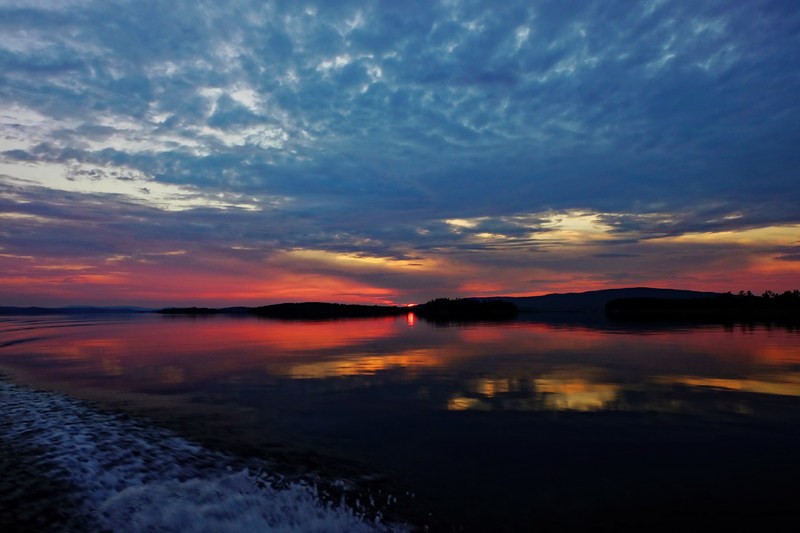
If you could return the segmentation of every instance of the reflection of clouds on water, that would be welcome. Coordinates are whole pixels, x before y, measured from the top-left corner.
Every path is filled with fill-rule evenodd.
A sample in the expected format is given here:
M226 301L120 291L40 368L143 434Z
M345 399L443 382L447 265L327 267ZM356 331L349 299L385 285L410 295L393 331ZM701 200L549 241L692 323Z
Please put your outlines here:
M605 408L615 400L619 391L619 385L604 383L593 383L587 380L570 378L541 378L536 380L536 390L543 395L546 408L556 410L577 410L581 411L600 410Z
M800 344L792 330L708 327L661 330L609 330L524 322L496 325L474 324L462 327L436 328L423 321L409 328L409 315L371 320L344 320L325 322L292 322L219 317L201 320L170 320L146 315L135 319L82 321L47 318L5 323L2 334L7 343L36 334L36 340L6 347L3 352L55 379L81 379L103 388L111 375L115 386L135 390L203 393L212 383L230 388L228 394L248 382L276 397L291 394L292 381L301 380L305 389L323 397L333 387L355 394L368 394L365 390L401 384L410 386L393 392L394 398L433 410L688 412L701 410L753 412L740 393L800 397L800 379L793 366L800 360ZM724 402L705 398L712 393L727 398Z
M161 382L167 384L177 384L181 383L185 381L185 377L183 369L179 367L175 366L167 366L162 369L161 374Z
M664 383L685 385L690 387L705 388L726 391L748 392L786 396L800 396L800 372L787 372L779 374L766 374L740 379L731 379L690 376L667 376L658 380Z
M590 411L608 409L617 402L620 389L618 384L595 381L602 372L590 367L575 367L537 376L516 376L512 378L494 377L471 380L464 384L464 391L455 394L447 402L447 410L545 411Z
M476 380L470 383L473 391L484 396L491 397L495 396L496 394L507 393L516 389L515 385L517 384L516 380L510 379L501 379L485 378L483 379Z
M124 368L117 358L104 358L101 362L102 367L104 373L108 376L122 376L124 372Z
M676 503L697 503L663 530L708 514L711 521L723 510L739 513L753 493L759 518L776 509L795 509L792 489L796 484L800 377L798 333L787 329L706 327L677 329L604 329L524 323L438 328L420 320L411 328L405 315L390 320L299 323L226 317L172 320L146 316L67 327L46 327L45 319L30 320L24 331L11 331L20 320L0 321L0 345L27 337L42 339L0 347L0 363L58 381L110 391L114 402L130 402L145 414L222 448L271 450L285 440L319 448L376 465L378 471L407 476L423 503L448 498L455 508L497 518L496 524L513 524L526 531L554 509L562 509L540 529L555 530L575 516L585 517L576 531L591 529L596 518L607 519L610 501L620 517L638 506L650 521L672 516ZM203 487L249 489L249 480L234 469L201 486L172 480L152 485L158 495L171 490L212 497ZM111 502L124 514L127 504L147 506L135 486ZM488 521L473 529L493 532ZM626 530L646 530L633 523ZM53 416L61 430L64 418Z
M343 358L337 358L333 360L294 365L287 372L288 376L294 379L319 379L363 375L373 375L381 371L393 369L404 369L411 372L430 367L441 366L443 362L434 350L412 350L406 353L394 355L368 355Z
M757 346L755 351L758 359L759 360L779 365L800 365L800 342L795 346L781 346L767 345Z
M470 380L461 384L458 392L453 392L446 403L446 409L453 411L477 410L482 411L604 411L683 413L699 413L699 396L704 393L724 393L719 397L702 407L711 411L752 414L754 409L748 405L752 398L732 397L736 393L753 393L778 396L800 397L800 372L766 373L738 379L682 375L655 376L640 383L621 383L610 381L607 373L595 367L573 366L538 375L506 377L496 376Z
M486 411L491 410L491 405L477 398L473 398L461 396L452 397L448 402L447 409L453 411L476 410L481 410Z

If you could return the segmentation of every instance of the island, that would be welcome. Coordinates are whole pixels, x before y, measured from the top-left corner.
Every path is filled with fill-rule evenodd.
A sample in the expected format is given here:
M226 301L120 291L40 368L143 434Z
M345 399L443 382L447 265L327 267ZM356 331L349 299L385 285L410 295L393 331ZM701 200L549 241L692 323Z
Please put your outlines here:
M319 302L285 303L255 307L208 308L203 307L165 308L155 312L166 315L183 315L198 316L221 315L244 315L289 320L321 320L396 316L412 312L417 316L432 322L503 321L515 318L518 310L514 303L491 300L438 298L420 305L408 306L389 306L329 303Z

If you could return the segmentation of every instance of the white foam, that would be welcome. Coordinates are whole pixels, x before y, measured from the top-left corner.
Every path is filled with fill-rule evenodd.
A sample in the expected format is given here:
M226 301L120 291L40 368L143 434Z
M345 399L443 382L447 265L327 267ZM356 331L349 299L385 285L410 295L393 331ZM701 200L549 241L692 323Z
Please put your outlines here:
M285 483L277 489L256 463L244 464L242 460L206 449L165 430L149 427L127 418L94 410L83 403L54 393L35 391L0 380L0 403L3 407L0 437L15 445L41 451L41 459L53 473L78 488L71 498L78 504L74 512L93 528L115 531L248 531L313 532L348 531L359 532L406 530L404 526L382 524L342 504L336 505L321 500L315 488L302 482Z

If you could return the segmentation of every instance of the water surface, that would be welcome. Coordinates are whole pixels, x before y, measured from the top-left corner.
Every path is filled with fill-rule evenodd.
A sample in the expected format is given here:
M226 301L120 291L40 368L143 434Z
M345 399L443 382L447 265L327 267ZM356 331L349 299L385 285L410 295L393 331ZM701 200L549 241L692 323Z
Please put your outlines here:
M800 414L800 333L791 329L761 325L631 328L619 325L595 327L524 322L437 327L414 317L309 322L230 317L187 318L144 314L106 317L5 317L0 324L0 365L48 383L65 385L77 396L93 390L134 402L153 401L187 418L193 413L218 413L203 419L207 428L226 428L217 437L219 446L248 446L267 455L283 444L357 462L408 487L428 512L431 527L445 530L652 531L765 528L799 517L793 501L800 462L797 455Z

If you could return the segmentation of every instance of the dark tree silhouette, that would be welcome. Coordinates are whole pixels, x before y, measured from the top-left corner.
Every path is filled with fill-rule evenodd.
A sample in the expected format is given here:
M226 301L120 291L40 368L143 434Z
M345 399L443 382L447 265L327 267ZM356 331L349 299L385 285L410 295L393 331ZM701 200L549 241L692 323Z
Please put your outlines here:
M614 300L607 304L606 313L611 318L627 320L677 320L740 321L767 321L800 322L800 291L794 290L779 294L772 291L766 291L760 296L756 296L750 291L741 291L736 295L728 292L715 297L690 299L630 298Z
M495 300L457 299L439 298L415 307L412 312L425 319L436 322L494 321L510 320L516 317L518 309L513 303Z

